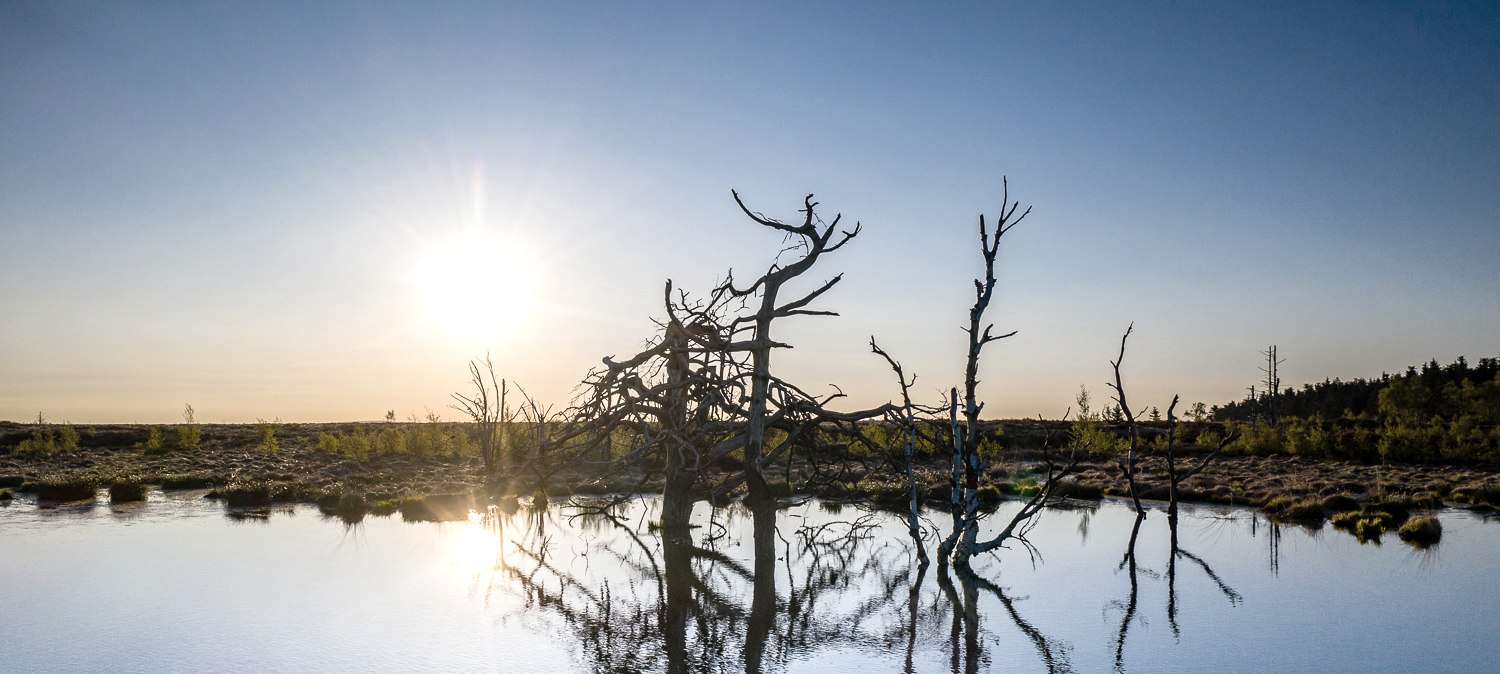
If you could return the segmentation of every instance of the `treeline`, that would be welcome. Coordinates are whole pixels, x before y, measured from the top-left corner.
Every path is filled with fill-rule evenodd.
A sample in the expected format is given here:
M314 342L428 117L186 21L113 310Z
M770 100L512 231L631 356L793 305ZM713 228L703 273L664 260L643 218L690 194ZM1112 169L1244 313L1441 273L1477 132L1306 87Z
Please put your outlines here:
M1212 419L1243 427L1242 450L1255 453L1282 452L1319 457L1428 463L1500 463L1500 358L1482 358L1474 366L1462 357L1445 366L1434 360L1399 375L1382 374L1379 379L1331 380L1273 393L1261 392L1242 400L1211 408Z

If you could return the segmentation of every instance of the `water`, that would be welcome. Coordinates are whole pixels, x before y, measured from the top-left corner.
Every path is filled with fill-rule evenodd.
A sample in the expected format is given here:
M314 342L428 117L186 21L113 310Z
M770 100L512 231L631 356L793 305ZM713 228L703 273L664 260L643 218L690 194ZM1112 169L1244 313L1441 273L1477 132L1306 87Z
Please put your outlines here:
M781 510L772 554L756 559L752 516L744 508L698 509L691 540L664 539L648 528L656 503L642 498L601 513L569 506L440 524L371 517L352 527L303 505L237 520L197 492L151 493L147 504L40 509L25 496L0 510L0 664L11 671L323 671L376 670L884 672L1013 671L1256 672L1493 671L1500 662L1500 642L1488 634L1500 615L1500 526L1467 512L1443 511L1444 541L1432 550L1415 550L1388 533L1381 544L1362 543L1340 530L1276 526L1242 509L1197 508L1184 511L1174 556L1164 513L1154 511L1141 526L1132 567L1126 555L1134 514L1119 502L1047 511L1029 537L1034 549L1018 545L975 563L977 581L915 567L903 522L890 515L808 501Z

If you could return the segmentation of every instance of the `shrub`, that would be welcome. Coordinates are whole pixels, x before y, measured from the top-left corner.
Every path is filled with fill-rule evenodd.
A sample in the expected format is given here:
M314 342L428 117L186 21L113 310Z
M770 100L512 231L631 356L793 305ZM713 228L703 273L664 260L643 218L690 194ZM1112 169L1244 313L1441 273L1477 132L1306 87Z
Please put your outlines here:
M279 418L272 421L267 421L263 419L257 419L256 432L259 443L259 447L263 452L274 455L278 453L279 449L276 433L277 429L280 424Z
M144 443L139 445L146 453L153 454L161 453L167 450L167 446L160 428L154 426L150 428L148 436Z
M58 430L58 448L64 450L78 449L79 445L79 434L71 423L65 422Z
M201 442L201 427L196 423L194 410L191 405L187 404L182 415L184 423L177 427L177 446L182 449L197 449Z
M14 498L13 490L9 488L0 488L0 501L8 501Z
M357 430L351 433L338 437L338 450L344 454L359 459L366 459L372 450L372 435L362 430Z
M318 444L320 451L328 453L338 453L340 446L340 438L333 434L325 432L320 432L318 438Z

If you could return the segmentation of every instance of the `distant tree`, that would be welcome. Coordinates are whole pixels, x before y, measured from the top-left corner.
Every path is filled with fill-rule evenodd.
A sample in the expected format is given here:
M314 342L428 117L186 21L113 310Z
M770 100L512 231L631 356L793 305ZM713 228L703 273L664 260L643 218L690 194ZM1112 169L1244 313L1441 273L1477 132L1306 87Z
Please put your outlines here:
M195 412L191 404L186 404L182 413L183 423L177 427L177 446L182 449L196 449L200 446L201 438L201 428L195 419Z

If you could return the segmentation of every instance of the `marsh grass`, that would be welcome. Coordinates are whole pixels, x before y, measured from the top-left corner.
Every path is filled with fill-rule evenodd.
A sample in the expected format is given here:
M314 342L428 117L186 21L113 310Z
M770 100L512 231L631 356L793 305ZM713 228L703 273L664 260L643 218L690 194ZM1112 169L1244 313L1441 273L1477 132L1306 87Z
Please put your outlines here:
M144 481L137 476L126 476L113 479L109 485L110 498L112 503L138 502L146 500L147 487Z
M98 486L104 481L96 475L86 474L73 476L44 478L32 484L38 500L42 502L58 502L91 501L95 499Z
M1339 493L1325 497L1322 502L1322 506L1328 513L1345 513L1351 511L1356 511L1360 509L1358 501L1346 494Z
M1378 542L1381 535L1393 527L1398 520L1391 513L1381 510L1373 510L1367 509L1363 511L1353 511L1337 513L1331 521L1335 527L1351 532L1362 542Z
M237 508L269 507L273 500L273 485L266 480L243 480L231 482L217 491L219 497L223 499L227 506Z
M465 519L471 507L471 498L468 494L459 493L455 494L438 494L400 499L397 508L405 521L413 522L434 521L456 521Z
M1403 540L1420 548L1424 548L1439 542L1442 536L1442 525L1436 517L1427 515L1410 518L1398 528L1398 536Z
M163 490L179 490L209 488L223 484L222 480L205 471L196 473L178 473L163 475L158 478L158 482Z
M1260 508L1272 518L1279 521L1296 523L1321 525L1326 518L1326 514L1322 505L1318 500L1310 497L1290 495L1280 495L1272 498Z

